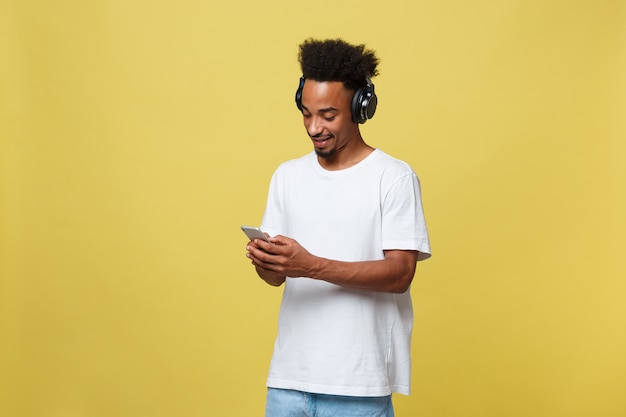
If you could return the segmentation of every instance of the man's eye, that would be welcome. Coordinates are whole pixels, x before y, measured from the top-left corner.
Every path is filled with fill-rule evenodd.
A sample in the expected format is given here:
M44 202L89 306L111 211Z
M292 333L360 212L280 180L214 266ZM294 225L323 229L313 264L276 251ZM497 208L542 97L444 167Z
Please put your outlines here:
M329 121L333 121L335 118L335 116L329 116L324 118L326 119L324 120Z

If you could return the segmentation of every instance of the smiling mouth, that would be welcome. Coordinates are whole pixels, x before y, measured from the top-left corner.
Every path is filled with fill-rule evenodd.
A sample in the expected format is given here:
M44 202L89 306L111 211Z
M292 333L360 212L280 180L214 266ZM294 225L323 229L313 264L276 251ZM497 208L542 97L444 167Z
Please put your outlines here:
M327 135L329 136L313 136L310 138L314 141L313 142L320 144L323 143L327 141L333 137L332 135Z

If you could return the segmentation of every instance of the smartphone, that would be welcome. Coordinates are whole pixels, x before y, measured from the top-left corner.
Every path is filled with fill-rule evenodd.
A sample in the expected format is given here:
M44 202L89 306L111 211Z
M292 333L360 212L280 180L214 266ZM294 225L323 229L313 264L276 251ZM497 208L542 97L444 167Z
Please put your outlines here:
M266 235L262 232L260 228L256 227L245 226L241 226L241 228L246 235L247 235L250 240L259 239L265 240L266 242L270 242L269 241Z

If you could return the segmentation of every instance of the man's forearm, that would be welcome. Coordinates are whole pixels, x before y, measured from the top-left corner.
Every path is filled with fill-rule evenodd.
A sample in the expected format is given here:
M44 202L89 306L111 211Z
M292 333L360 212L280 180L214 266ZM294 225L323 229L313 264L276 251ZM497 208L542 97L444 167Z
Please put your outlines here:
M403 293L408 289L414 276L417 257L417 252L411 251L390 251L385 254L385 259L373 261L353 262L343 262L320 258L315 262L310 274L310 278L322 280L345 287L362 290L397 293Z
M287 276L296 278L303 277L326 281L338 285L354 289L383 292L402 293L408 289L414 276L418 252L413 250L389 250L384 252L384 259L379 260L356 262L348 262L332 260L315 256L310 253L293 239L282 236L270 237L271 243L255 240L254 244L248 246L248 256L255 266L260 277L271 285L279 286L284 282Z

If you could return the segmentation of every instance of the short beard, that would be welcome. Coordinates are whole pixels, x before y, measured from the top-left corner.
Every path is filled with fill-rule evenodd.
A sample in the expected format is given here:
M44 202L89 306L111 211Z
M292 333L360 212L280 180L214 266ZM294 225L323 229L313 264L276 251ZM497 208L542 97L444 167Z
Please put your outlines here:
M333 148L328 151L324 152L320 151L317 149L315 149L315 153L316 153L318 157L325 159L329 159L333 156L334 156L336 152L336 148Z

